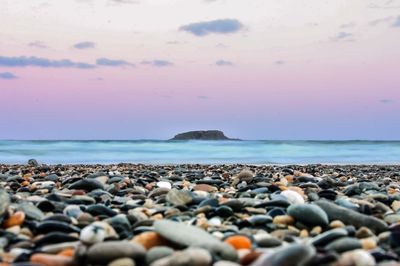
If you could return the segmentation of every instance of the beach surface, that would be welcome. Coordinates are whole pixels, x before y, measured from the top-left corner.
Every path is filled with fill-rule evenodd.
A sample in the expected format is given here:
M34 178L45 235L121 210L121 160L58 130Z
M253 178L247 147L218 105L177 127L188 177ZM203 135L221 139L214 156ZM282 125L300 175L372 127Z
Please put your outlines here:
M166 165L126 164L102 165L45 165L31 159L28 164L0 165L0 265L41 265L52 266L99 265L122 266L146 265L159 266L185 265L189 266L280 265L398 265L400 250L400 165L291 165L279 166L269 165L219 164L215 165L197 164Z

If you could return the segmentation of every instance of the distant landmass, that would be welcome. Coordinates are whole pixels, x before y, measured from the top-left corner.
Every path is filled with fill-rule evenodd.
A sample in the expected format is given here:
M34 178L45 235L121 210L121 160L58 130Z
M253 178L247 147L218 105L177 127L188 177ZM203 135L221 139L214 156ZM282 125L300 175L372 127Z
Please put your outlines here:
M228 138L222 131L217 130L200 130L196 131L191 131L177 134L170 140L239 140L237 139Z

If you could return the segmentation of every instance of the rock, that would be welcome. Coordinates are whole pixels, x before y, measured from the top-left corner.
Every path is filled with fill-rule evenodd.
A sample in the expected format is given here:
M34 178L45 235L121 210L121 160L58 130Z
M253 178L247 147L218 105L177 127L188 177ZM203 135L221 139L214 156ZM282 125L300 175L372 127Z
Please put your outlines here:
M80 240L85 244L91 245L97 243L103 242L106 236L106 233L104 227L98 225L92 224L91 224L82 229L80 235Z
M208 266L212 263L212 258L210 254L207 250L200 248L189 248L182 251L175 252L169 256L155 261L150 266L173 266L177 265L182 266Z
M135 261L130 258L119 258L121 259L117 259L109 263L107 266L134 266L136 265Z
M349 237L345 237L335 240L324 247L328 250L334 251L340 253L348 251L362 248L362 246L360 240L356 238Z
M99 181L95 179L82 179L74 183L69 186L69 189L81 190L90 191L97 189L105 190L103 184Z
M174 251L172 248L164 246L160 246L158 247L154 247L148 250L148 251L146 254L146 263L149 265L153 262L160 259L168 256L174 253Z
M191 131L178 134L174 136L171 140L231 140L230 138L226 137L222 131L216 130L209 130L205 131Z
M367 252L363 250L352 250L354 251L349 251L342 254L342 255L337 262L333 263L332 266L372 266L376 265L376 263L375 259L372 255Z
M135 236L131 241L138 243L145 247L146 249L150 249L157 246L161 246L166 245L168 244L166 240L161 237L158 233L154 232L144 232L140 234Z
M262 248L266 248L277 247L282 245L282 241L277 238L271 236L267 234L259 234L261 235L256 235L254 236L257 246Z
M244 182L249 183L253 180L254 176L253 172L247 169L245 169L241 171L236 177L239 181L246 181Z
M45 216L43 212L34 205L30 203L26 202L23 202L18 205L17 210L24 212L27 219L39 221L43 219Z
M160 188L162 188L171 189L172 187L171 183L166 181L160 181L155 184Z
M224 242L230 245L237 250L242 249L251 249L252 245L252 244L251 240L247 237L242 235L233 235L235 236L231 236L225 239Z
M330 220L339 220L347 224L350 224L358 228L364 226L369 228L377 233L380 233L388 230L387 224L380 220L374 217L362 214L355 211L338 206L333 203L326 201L320 200L315 203L324 210L328 216Z
M10 216L3 224L5 228L8 228L14 226L20 226L24 223L25 219L25 213L20 211L17 211L17 212Z
M89 248L87 252L87 262L93 264L106 264L120 258L130 258L134 260L139 263L139 262L143 261L146 252L144 248L140 245L125 241L108 241L106 242L96 243Z
M30 261L34 264L38 264L44 266L71 266L75 265L73 261L73 258L65 256L52 255L46 254L36 253L38 254L33 254L30 259Z
M313 238L311 242L315 247L323 246L333 241L334 240L339 238L348 236L348 232L346 229L342 228L337 228L325 232Z
M186 205L191 203L193 199L192 195L190 191L182 190L172 189L167 193L166 197L167 201L176 206L182 205Z
M282 195L292 204L302 204L304 203L304 199L298 192L290 190L285 190L281 192L281 196Z
M0 223L1 221L1 217L3 217L7 210L10 203L10 198L8 194L5 190L1 189L0 190Z
M237 261L237 254L235 250L229 245L220 241L219 240L203 230L197 227L187 225L167 220L160 220L154 222L155 231L163 237L168 240L184 247L194 246L207 248L208 249L219 256L223 259L233 261ZM171 230L172 227L175 230Z
M252 266L300 266L307 265L313 258L316 254L316 249L312 246L305 245L299 244L293 244L286 247L282 248L278 250L272 254L267 253L259 257L255 262L250 265Z
M27 163L28 165L34 167L38 167L39 165L39 164L36 159L29 159Z
M287 212L290 216L294 217L297 221L301 221L300 222L310 226L320 226L325 227L327 226L329 222L328 217L324 210L319 207L319 206L311 204L293 204L288 207Z

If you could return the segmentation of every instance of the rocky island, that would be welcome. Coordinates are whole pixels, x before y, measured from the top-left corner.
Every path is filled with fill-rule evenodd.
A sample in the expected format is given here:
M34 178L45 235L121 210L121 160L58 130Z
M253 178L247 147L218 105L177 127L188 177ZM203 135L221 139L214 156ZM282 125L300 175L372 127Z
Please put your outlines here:
M199 130L195 131L190 131L182 133L176 135L171 139L169 140L239 140L237 139L232 139L227 137L222 131L216 130Z

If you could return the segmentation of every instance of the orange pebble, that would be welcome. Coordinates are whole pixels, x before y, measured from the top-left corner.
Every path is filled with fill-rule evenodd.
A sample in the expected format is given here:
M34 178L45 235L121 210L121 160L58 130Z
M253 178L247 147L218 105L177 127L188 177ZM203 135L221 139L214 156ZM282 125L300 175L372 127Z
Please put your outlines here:
M64 250L63 250L58 253L57 255L62 256L73 257L74 255L75 250L73 248L69 248Z
M135 242L140 244L146 248L147 249L157 246L167 245L167 241L158 234L159 233L153 232L144 232L136 236L132 239L132 242Z
M243 249L249 249L252 247L252 243L248 237L240 235L234 235L236 236L231 236L227 238L226 238L224 242L230 245L236 249L236 250Z
M73 258L65 256L53 255L46 254L40 253L38 253L31 256L30 260L32 263L36 263L45 266L74 266Z
M10 216L4 223L4 227L7 228L14 226L21 225L22 225L25 219L25 213L21 211L17 211L17 212Z

